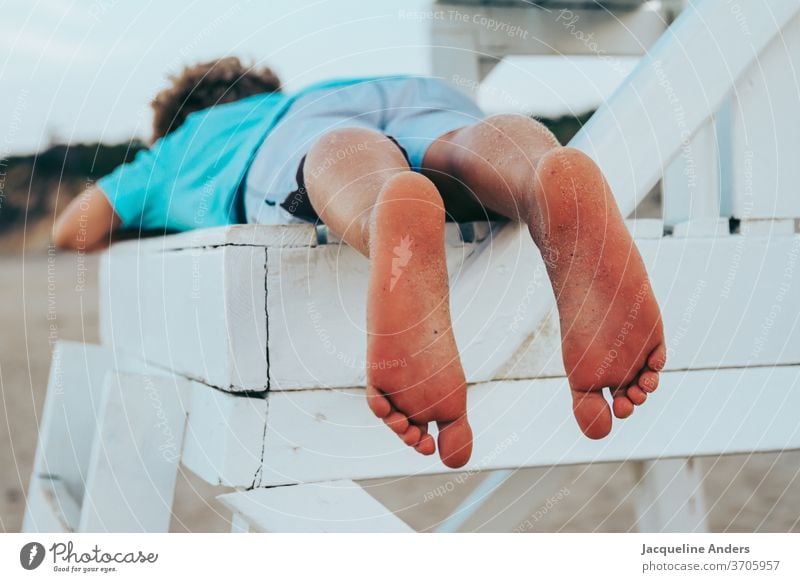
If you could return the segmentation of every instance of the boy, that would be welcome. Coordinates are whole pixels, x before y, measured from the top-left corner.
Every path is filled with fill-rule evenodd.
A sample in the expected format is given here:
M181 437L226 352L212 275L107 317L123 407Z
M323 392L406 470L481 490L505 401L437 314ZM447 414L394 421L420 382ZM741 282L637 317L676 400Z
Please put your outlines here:
M655 390L666 359L661 317L642 261L598 166L581 152L560 146L554 136L538 122L520 115L485 116L471 100L439 80L406 76L344 80L314 85L292 96L281 93L278 78L267 69L247 69L233 57L189 67L155 98L154 146L97 183L64 211L54 229L55 244L63 248L100 248L116 229L185 230L247 221L265 224L323 220L330 230L368 258L371 264L367 312L368 340L367 363L406 359L404 368L368 365L367 400L372 411L409 446L428 456L436 450L427 425L437 422L439 457L450 467L462 467L471 455L472 435L466 414L466 384L451 326L443 234L446 216L459 222L503 217L524 222L545 257L559 312L563 358L573 398L574 415L585 436L602 439L611 430L611 412L624 419ZM608 386L614 402L610 408L602 392Z

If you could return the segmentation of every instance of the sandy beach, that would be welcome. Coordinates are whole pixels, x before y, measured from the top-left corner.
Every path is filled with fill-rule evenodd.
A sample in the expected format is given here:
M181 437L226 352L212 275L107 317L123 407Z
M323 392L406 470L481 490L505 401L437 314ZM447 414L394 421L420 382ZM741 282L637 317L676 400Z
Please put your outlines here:
M41 253L0 256L0 341L0 394L2 398L0 424L0 530L13 533L21 528L25 498L37 437L37 427L45 394L52 342L58 339L98 342L97 313L96 257ZM632 491L635 476L629 463L597 465L527 470L515 476L533 484L540 482L552 488L548 503L542 504L542 490L503 500L495 518L465 523L465 529L484 531L603 531L618 532L636 530ZM800 452L700 459L712 531L800 532ZM432 530L485 477L477 473L455 480L452 474L368 482L368 491L418 530ZM172 531L228 531L231 515L213 498L225 489L211 487L184 470L179 480Z

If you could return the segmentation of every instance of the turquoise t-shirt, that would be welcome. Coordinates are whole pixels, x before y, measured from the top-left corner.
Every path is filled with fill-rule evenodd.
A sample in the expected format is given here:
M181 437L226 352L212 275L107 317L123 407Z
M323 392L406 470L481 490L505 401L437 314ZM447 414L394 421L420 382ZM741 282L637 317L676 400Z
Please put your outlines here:
M261 94L230 103L219 105L190 114L179 128L156 142L150 149L139 152L132 162L123 165L98 181L97 185L106 195L122 222L122 227L127 229L181 231L239 223L243 221L242 202L239 198L239 187L259 146L295 100L315 91L349 85L377 79L371 77L328 81L312 85L294 94L277 93Z

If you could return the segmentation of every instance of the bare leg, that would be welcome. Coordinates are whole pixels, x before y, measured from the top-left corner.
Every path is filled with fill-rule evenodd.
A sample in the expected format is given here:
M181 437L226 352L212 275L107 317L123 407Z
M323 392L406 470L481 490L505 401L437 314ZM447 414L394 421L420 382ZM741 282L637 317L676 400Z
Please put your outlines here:
M558 305L564 362L573 396L573 407L579 426L590 438L603 438L611 429L611 411L601 391L607 387L612 390L614 415L624 419L656 388L666 357L660 313L642 261L605 180L592 160L577 150L560 147L554 137L539 123L525 116L500 115L442 137L430 148L425 160L426 173L444 189L452 188L453 178L464 186L468 196L512 219L524 221L544 257Z
M367 394L370 407L407 444L423 454L432 454L436 446L428 432L428 422L437 421L439 453L444 463L451 467L461 467L471 455L472 435L466 416L466 382L453 335L449 309L449 292L444 247L444 211L442 199L433 183L422 175L411 171L398 147L384 136L368 130L352 128L329 132L313 146L306 159L304 175L312 205L331 230L370 259L371 265L367 310L368 343L367 356Z

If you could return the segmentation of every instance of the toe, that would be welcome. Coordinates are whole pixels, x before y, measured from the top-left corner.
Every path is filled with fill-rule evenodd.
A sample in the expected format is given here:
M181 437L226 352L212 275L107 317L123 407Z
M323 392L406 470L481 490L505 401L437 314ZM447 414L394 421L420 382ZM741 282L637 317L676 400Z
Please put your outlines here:
M393 431L399 435L403 435L409 427L409 422L407 416L397 411L393 411L383 419L386 425Z
M637 385L632 385L627 389L628 396L633 403L638 406L644 403L648 395Z
M419 426L411 424L413 425L409 425L406 431L400 435L402 440L406 445L413 446L417 445L422 435L421 431Z
M634 412L634 405L628 397L626 389L621 388L614 391L613 395L614 395L612 406L613 414L618 418L623 419L628 417Z
M418 444L414 447L416 451L424 455L432 455L435 451L435 443L433 437L429 434L425 433L421 438Z
M367 386L366 390L367 402L369 407L376 416L380 418L386 418L392 411L392 406L386 397L376 388L372 386Z
M573 400L573 412L580 428L585 435L592 439L599 439L608 435L611 429L612 422L611 411L606 400L601 391L585 392L576 390L572 390Z
M471 455L472 449L472 430L464 414L455 420L451 421L440 421L437 423L439 428L438 443L440 457L445 465L451 468L457 468L461 467L467 463Z
M659 344L651 353L648 358L648 365L652 370L657 372L663 370L666 363L666 349L664 344Z
M637 383L642 390L646 393L654 392L657 388L659 383L659 374L656 372L650 370L642 372Z

